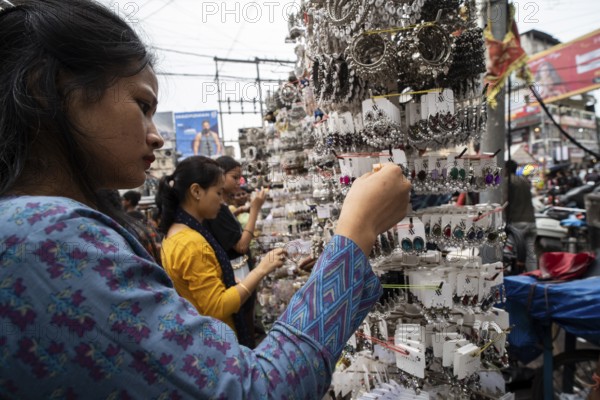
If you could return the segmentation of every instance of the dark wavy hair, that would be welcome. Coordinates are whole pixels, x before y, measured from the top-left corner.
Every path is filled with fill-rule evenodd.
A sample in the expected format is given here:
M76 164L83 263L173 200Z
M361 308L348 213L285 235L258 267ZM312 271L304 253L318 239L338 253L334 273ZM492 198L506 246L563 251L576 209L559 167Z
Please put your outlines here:
M79 144L82 134L68 117L68 102L76 91L83 93L86 102L93 103L100 100L108 88L121 78L135 75L153 62L153 57L130 26L109 9L92 0L13 0L14 6L0 10L0 142L0 197L17 187L35 184L35 172L48 168L49 160L60 160L70 174L73 184L80 188L85 197L97 203L95 183L90 172L95 165Z
M134 208L138 205L141 198L142 197L140 192L135 190L129 190L122 195L122 198L129 201L129 202Z
M217 184L223 175L223 170L215 160L202 156L192 156L185 159L178 164L173 174L165 176L160 180L155 200L156 204L160 211L160 218L159 231L166 234L169 228L174 222L176 212L185 199L188 190L192 184L197 183L201 188L206 189Z
M221 156L216 159L216 161L223 170L226 173L238 167L241 167L241 165L238 161L233 158L229 156Z
M70 177L72 185L79 188L85 197L102 211L132 232L142 232L138 239L145 240L141 226L112 204L111 199L92 179L93 160L79 144L84 135L70 119L68 105L75 92L84 93L83 99L91 104L101 100L106 92L118 79L135 75L153 63L153 57L130 26L109 9L92 0L13 0L14 6L0 10L0 111L0 196L36 184L38 171L48 169L51 161L60 159Z

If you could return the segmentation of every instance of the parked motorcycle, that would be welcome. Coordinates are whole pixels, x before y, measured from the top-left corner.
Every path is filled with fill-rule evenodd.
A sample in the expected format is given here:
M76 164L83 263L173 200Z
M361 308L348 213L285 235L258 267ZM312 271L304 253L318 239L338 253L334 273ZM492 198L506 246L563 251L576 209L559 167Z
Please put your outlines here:
M535 214L536 218L537 237L536 244L536 253L540 254L544 252L558 252L562 251L577 252L583 247L585 247L584 241L585 233L585 224L574 222L581 221L584 217L587 210L580 208L558 207L550 206Z
M587 183L572 189L568 191L562 195L558 195L556 199L556 205L565 207L578 208L585 208L584 200L584 196L595 191L600 190L600 182L587 182Z
M525 272L526 253L525 238L524 233L512 225L507 225L505 228L506 239L503 246L502 251L504 270L504 276L517 275Z

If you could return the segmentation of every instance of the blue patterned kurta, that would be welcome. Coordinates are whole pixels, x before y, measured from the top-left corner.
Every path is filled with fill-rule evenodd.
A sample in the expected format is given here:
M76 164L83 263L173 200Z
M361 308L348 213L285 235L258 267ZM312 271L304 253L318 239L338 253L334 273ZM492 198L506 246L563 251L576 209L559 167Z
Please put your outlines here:
M348 338L357 328L381 293L381 287L361 249L347 238L336 236L326 248L307 283L294 297L265 340L253 351L238 345L233 331L225 324L215 319L198 315L194 307L176 293L166 273L152 261L143 247L123 228L106 216L82 204L65 198L24 196L1 199L0 205L0 397L23 399L110 399L181 399L194 398L227 399L320 399L327 389L334 367Z

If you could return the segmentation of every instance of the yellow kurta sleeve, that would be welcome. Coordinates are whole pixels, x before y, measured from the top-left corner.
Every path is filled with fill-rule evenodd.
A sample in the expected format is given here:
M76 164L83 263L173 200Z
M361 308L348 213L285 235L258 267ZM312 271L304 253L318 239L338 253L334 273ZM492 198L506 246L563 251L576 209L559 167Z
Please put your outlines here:
M192 303L201 314L214 317L226 323L234 330L233 314L239 311L241 304L240 295L235 287L226 288L222 280L222 271L214 252L203 236L189 227L163 240L161 252L162 263L166 271L171 278L178 293Z

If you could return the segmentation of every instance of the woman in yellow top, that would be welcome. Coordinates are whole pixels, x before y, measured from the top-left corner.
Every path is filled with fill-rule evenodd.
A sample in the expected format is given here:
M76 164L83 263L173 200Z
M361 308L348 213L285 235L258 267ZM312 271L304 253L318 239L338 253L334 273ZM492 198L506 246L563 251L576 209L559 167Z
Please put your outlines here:
M285 257L284 249L276 249L265 255L257 267L240 282L236 284L232 267L227 255L209 231L202 224L203 219L212 219L216 217L221 206L224 180L223 172L215 161L202 156L193 156L185 159L177 167L173 174L161 179L157 196L157 204L161 212L160 230L166 234L162 244L161 255L163 266L171 278L178 293L192 303L201 314L214 317L226 323L237 333L240 343L253 343L244 320L238 312L243 304L265 276L283 264Z

